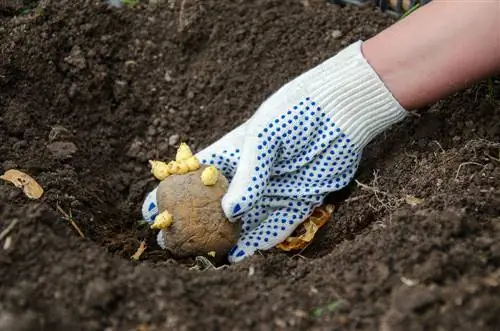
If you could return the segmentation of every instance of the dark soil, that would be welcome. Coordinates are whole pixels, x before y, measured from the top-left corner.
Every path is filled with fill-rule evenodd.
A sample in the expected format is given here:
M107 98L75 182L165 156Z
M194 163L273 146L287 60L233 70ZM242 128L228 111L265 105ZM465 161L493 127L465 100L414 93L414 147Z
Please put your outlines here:
M20 190L7 183L0 184L0 231L17 222L0 243L0 330L275 330L499 330L500 320L500 113L498 82L482 83L437 104L381 135L367 148L361 168L351 187L333 196L338 211L308 249L296 256L279 251L268 252L222 270L192 271L185 262L172 260L155 245L152 234L138 224L143 195L155 185L147 165L148 158L171 158L179 141L185 140L196 149L204 147L249 117L262 101L285 82L356 40L368 38L394 21L373 9L342 8L319 1L245 1L157 0L140 6L111 9L97 1L52 0L41 3L23 2L29 11L13 6L0 11L0 172L14 167L33 175L47 191L40 201L29 201ZM139 262L131 262L130 257L145 237L150 244ZM85 236L83 240L55 206L70 212ZM414 207L407 195L423 199Z

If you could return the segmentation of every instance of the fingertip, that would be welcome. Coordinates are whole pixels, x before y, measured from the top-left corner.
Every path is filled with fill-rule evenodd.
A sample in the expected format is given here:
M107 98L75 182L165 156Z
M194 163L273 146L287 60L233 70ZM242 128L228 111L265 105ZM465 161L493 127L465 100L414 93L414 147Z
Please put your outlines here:
M233 208L232 213L234 215L238 214L241 210L241 208L240 204L236 204Z
M263 195L268 184L271 173L271 167L276 156L276 152L263 147L255 136L249 136L246 140L238 167L231 181L227 192L223 199L223 208L228 218L232 219L237 218L244 214L254 207L256 203Z
M248 209L248 206L243 205L242 203L237 200L230 199L230 197L226 194L227 195L223 197L222 202L222 207L225 214L228 219L233 222L240 218Z
M249 252L245 250L238 245L235 245L231 250L228 255L228 259L230 263L234 264L239 262L252 255L253 255L253 252Z

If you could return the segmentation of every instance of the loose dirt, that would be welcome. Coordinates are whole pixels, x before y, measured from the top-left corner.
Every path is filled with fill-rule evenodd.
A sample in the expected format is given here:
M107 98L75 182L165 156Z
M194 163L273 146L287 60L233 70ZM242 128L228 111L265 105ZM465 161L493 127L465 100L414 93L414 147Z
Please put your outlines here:
M500 89L497 81L484 82L416 114L382 135L367 148L355 182L330 198L337 206L333 221L323 228L313 244L299 256L273 250L223 269L202 271L188 269L190 261L175 261L157 247L152 233L138 223L141 200L155 184L148 170L148 158L173 158L178 142L186 141L196 150L203 148L249 117L260 103L283 84L358 39L367 39L394 21L371 8L342 8L319 1L235 1L159 0L115 10L98 1L20 1L0 7L0 172L16 167L35 177L47 192L40 201L29 201L20 190L6 183L0 184L0 233L17 222L0 240L0 330L271 330L497 330L500 323ZM144 238L149 246L137 263L129 259ZM68 213L85 235L83 240L56 206Z

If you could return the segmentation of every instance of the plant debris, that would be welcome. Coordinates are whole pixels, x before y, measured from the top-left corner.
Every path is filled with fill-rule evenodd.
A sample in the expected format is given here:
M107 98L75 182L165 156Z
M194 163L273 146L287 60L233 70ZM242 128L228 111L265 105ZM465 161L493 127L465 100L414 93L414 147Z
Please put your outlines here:
M62 214L64 219L68 221L78 233L79 234L81 238L85 238L85 236L74 220L72 214L70 210L69 214L64 211L59 205L56 205L56 209Z
M315 209L311 215L302 223L301 223L293 233L281 243L276 246L278 248L285 251L298 250L306 248L310 244L318 230L330 219L332 215L334 210L334 206L330 205L324 205L326 206L321 206Z
M36 182L36 180L29 175L21 171L14 169L10 169L5 172L0 178L13 184L17 187L22 189L26 196L31 199L39 199L43 195L44 191L42 187Z
M218 267L215 266L210 260L203 256L196 256L195 259L195 263L188 269L191 270L205 271L208 270L222 270L228 268L228 265L222 265Z
M144 239L140 244L137 250L131 257L132 260L138 261L140 258L140 257L146 249L147 247L146 241Z

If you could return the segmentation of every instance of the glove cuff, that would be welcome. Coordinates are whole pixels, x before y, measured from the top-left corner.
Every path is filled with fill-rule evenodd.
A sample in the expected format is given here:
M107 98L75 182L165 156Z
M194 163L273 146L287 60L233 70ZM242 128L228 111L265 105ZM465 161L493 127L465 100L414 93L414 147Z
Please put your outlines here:
M363 148L377 135L403 119L407 116L407 112L398 102L364 57L361 50L362 42L358 41L352 44L308 73L302 84L308 84L313 98L317 99L323 110L327 112L333 123L345 133L357 147Z

